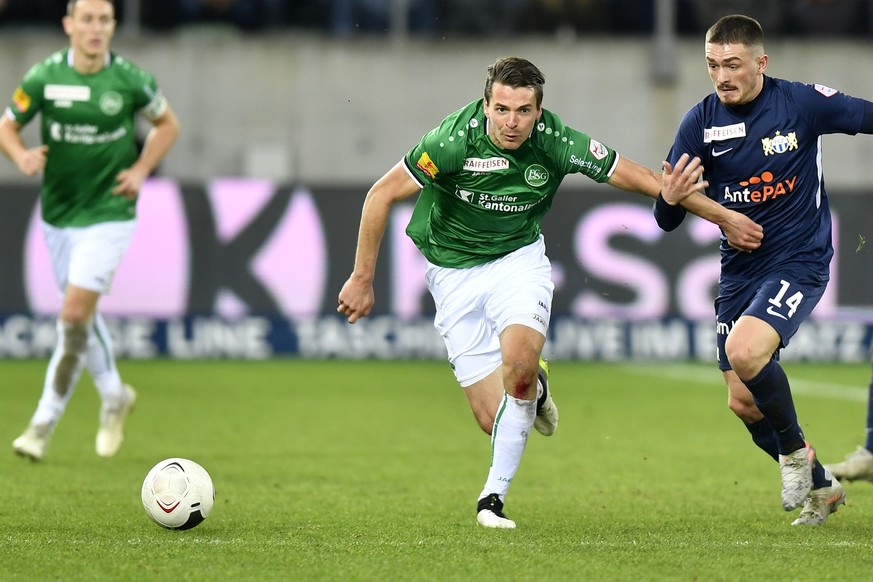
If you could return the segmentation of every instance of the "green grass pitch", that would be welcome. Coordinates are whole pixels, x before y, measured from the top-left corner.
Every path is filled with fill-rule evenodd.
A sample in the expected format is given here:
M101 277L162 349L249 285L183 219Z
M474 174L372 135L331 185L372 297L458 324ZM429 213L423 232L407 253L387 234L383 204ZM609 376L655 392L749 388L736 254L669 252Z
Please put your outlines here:
M475 523L475 503L487 473L489 439L478 428L445 362L367 362L279 360L264 362L123 361L120 365L124 377L139 390L139 402L128 423L127 440L117 457L106 460L93 453L99 401L88 377L81 381L42 464L13 456L10 444L30 419L39 393L46 361L0 361L0 428L0 580L477 580L861 580L873 573L873 483L848 484L848 505L820 528L795 528L789 524L798 514L781 511L778 466L757 449L726 405L726 393L715 365L552 362L552 383L562 422L553 438L532 435L505 509L519 525L515 531L485 530ZM786 363L803 427L825 463L838 460L863 440L868 365L817 365ZM154 463L171 455L192 458L211 472L218 496L212 513L202 525L183 533L160 529L146 517L138 497L143 477Z

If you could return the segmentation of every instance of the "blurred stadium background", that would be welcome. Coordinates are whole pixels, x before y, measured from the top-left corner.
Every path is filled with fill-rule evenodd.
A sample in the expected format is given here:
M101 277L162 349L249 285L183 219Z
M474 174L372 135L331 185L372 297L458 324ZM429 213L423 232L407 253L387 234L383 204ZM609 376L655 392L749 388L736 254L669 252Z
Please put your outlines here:
M266 359L275 356L378 358L443 358L443 347L431 324L432 306L422 280L423 262L403 232L411 206L398 207L382 248L377 284L377 313L353 327L335 316L336 294L352 266L359 210L368 186L448 113L481 95L486 65L510 53L531 59L547 74L545 104L570 124L653 169L661 165L682 114L712 89L703 62L703 32L717 17L738 11L760 19L766 31L771 75L828 86L873 100L873 78L864 70L873 54L873 0L117 0L120 25L112 48L155 74L183 124L182 137L142 194L139 230L102 309L111 319L121 357ZM557 284L552 331L546 354L555 359L614 360L637 359L713 360L712 300L718 272L717 229L694 220L669 236L657 230L645 200L579 179L567 179L544 226ZM873 271L869 244L873 206L873 139L826 136L823 163L835 217L837 250L829 292L784 356L800 360L858 362L867 359L873 332ZM4 160L0 174L0 358L46 357L52 349L58 300L35 219L39 181L22 177ZM0 99L7 101L29 66L67 44L60 25L66 0L0 0ZM30 144L37 143L36 122L24 134Z

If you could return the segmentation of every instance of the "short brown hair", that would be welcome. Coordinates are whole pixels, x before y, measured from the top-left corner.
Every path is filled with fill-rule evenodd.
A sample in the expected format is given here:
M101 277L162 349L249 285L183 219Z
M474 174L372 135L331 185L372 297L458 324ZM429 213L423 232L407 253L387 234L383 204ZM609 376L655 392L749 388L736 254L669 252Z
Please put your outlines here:
M764 36L763 29L758 21L745 15L734 14L722 17L706 32L706 43L719 45L732 44L742 44L748 47L758 47L763 48Z
M76 4L78 0L69 0L67 4L67 16L72 16L75 5ZM112 4L114 10L115 6L114 0L104 0Z
M489 66L484 91L485 101L490 102L494 83L499 83L514 88L528 87L534 90L538 107L542 105L543 95L543 87L545 80L543 73L534 65L525 59L517 57L504 57Z

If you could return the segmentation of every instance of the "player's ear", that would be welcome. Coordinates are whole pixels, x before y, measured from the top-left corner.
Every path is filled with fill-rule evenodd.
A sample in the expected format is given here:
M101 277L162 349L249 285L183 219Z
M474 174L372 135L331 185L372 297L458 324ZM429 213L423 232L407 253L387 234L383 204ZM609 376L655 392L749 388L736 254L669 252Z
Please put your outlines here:
M65 32L68 35L72 34L72 29L73 21L71 16L67 15L62 18L62 25Z
M764 54L758 58L758 73L762 73L766 70L768 63L768 55Z

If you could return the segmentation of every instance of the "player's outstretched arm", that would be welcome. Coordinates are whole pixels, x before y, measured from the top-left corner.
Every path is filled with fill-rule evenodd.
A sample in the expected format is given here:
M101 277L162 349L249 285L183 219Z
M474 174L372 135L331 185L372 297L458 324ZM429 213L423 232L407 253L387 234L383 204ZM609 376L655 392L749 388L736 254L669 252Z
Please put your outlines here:
M337 312L346 316L351 324L370 313L375 302L373 284L378 253L387 225L391 209L394 204L410 197L419 191L419 186L406 172L403 161L400 161L371 187L364 202L359 230L354 269L339 293Z
M749 252L759 247L763 238L763 229L745 215L726 208L701 193L709 184L705 181L699 181L704 171L699 159L684 154L673 169L666 162L664 175L657 175L649 169L625 157L620 158L619 163L609 180L609 184L624 190L639 192L656 199L660 196L666 203L679 204L688 211L717 225L722 228L731 246L739 250Z
M608 184L617 188L628 191L637 192L656 199L661 189L661 178L648 168L637 163L629 158L622 156L612 174L607 181Z
M707 181L701 181L704 169L698 156L691 159L688 154L683 154L677 161L674 169L667 161L663 162L664 170L662 176L663 187L662 197L666 204L673 206L679 204L688 211L717 225L723 230L730 246L744 252L750 252L760 247L763 236L763 228L745 215L724 207L700 192L708 186ZM658 209L656 204L656 217Z

